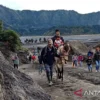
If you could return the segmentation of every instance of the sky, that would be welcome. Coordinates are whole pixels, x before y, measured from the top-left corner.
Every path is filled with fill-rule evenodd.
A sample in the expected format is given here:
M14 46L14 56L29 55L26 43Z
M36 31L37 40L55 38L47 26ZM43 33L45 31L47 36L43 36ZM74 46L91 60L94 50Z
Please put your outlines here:
M60 9L69 10L73 10L77 11L77 12L82 14L94 12L100 11L100 0L0 0L0 4L4 6L8 7L15 10L56 10Z

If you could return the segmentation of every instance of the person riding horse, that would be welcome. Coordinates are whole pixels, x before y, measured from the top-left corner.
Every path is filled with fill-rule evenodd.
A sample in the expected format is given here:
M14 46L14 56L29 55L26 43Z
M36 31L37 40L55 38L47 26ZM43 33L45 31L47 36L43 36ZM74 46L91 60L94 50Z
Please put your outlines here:
M58 49L59 46L64 44L64 40L63 37L60 36L60 31L59 30L55 30L56 35L52 38L53 44L56 49Z
M67 63L68 57L68 53L70 51L70 47L69 44L65 43L67 44L64 44L64 40L63 37L60 36L60 32L57 28L55 31L56 35L52 38L54 47L56 48L56 53L58 49L59 52L58 47L60 50L64 50L60 52L65 53L67 53L63 55L66 55L65 63ZM65 52L66 50L67 52ZM65 45L67 46L64 46ZM67 50L68 50L69 51L67 51Z
M55 62L56 60L55 64L56 66L55 67L57 75L57 79L62 79L63 82L63 70L64 64L66 64L67 59L68 61L68 55L70 48L68 44L67 43L63 43L65 44L63 45L59 47L58 46L57 53L59 56L60 57L55 57Z
M55 67L57 75L57 78L61 79L59 78L61 78L63 82L63 67L66 62L68 59L68 54L70 49L69 44L65 43L64 42L63 36L62 38L60 35L60 31L58 30L55 31L56 35L51 39L53 40L53 44L56 49L56 51L59 56L60 57L55 57L55 62L56 60L55 64L56 66Z

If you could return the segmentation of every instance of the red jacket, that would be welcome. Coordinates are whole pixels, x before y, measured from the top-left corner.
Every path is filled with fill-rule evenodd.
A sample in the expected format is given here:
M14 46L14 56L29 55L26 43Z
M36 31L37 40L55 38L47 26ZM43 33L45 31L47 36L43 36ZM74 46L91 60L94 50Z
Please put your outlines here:
M83 60L83 56L81 55L79 56L78 57L78 61L82 61Z
M36 59L36 56L34 56L30 57L34 60Z

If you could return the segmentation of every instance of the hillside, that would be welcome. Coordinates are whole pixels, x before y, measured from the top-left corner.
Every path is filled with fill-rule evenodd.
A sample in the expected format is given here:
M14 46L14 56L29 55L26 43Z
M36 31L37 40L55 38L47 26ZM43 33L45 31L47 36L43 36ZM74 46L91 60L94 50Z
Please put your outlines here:
M49 30L44 33L44 35L51 35L49 36L54 35L56 29L59 29L60 30L62 35L76 35L89 34L100 34L100 25L94 25L92 26L75 26L71 27L63 26L53 27L49 29Z
M4 23L4 27L7 28L11 28L15 30L22 35L41 35L49 30L53 27L62 26L70 27L73 26L73 27L80 26L85 26L100 25L100 12L85 14L80 14L72 10L70 11L64 10L44 11L46 10L37 11L25 10L21 11L17 10L13 10L5 7L1 5L0 6L0 18ZM97 33L96 31L95 33Z
M19 71L14 69L6 60L0 50L0 100L51 100L51 97L46 93L45 92L34 80L31 79L33 78L31 78L23 73L22 73Z

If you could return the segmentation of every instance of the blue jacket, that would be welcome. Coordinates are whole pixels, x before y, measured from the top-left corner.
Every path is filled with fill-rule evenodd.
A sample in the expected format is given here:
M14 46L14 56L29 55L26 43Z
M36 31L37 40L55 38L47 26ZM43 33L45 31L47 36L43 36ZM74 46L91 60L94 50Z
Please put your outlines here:
M87 54L87 57L93 57L93 52L89 51Z

